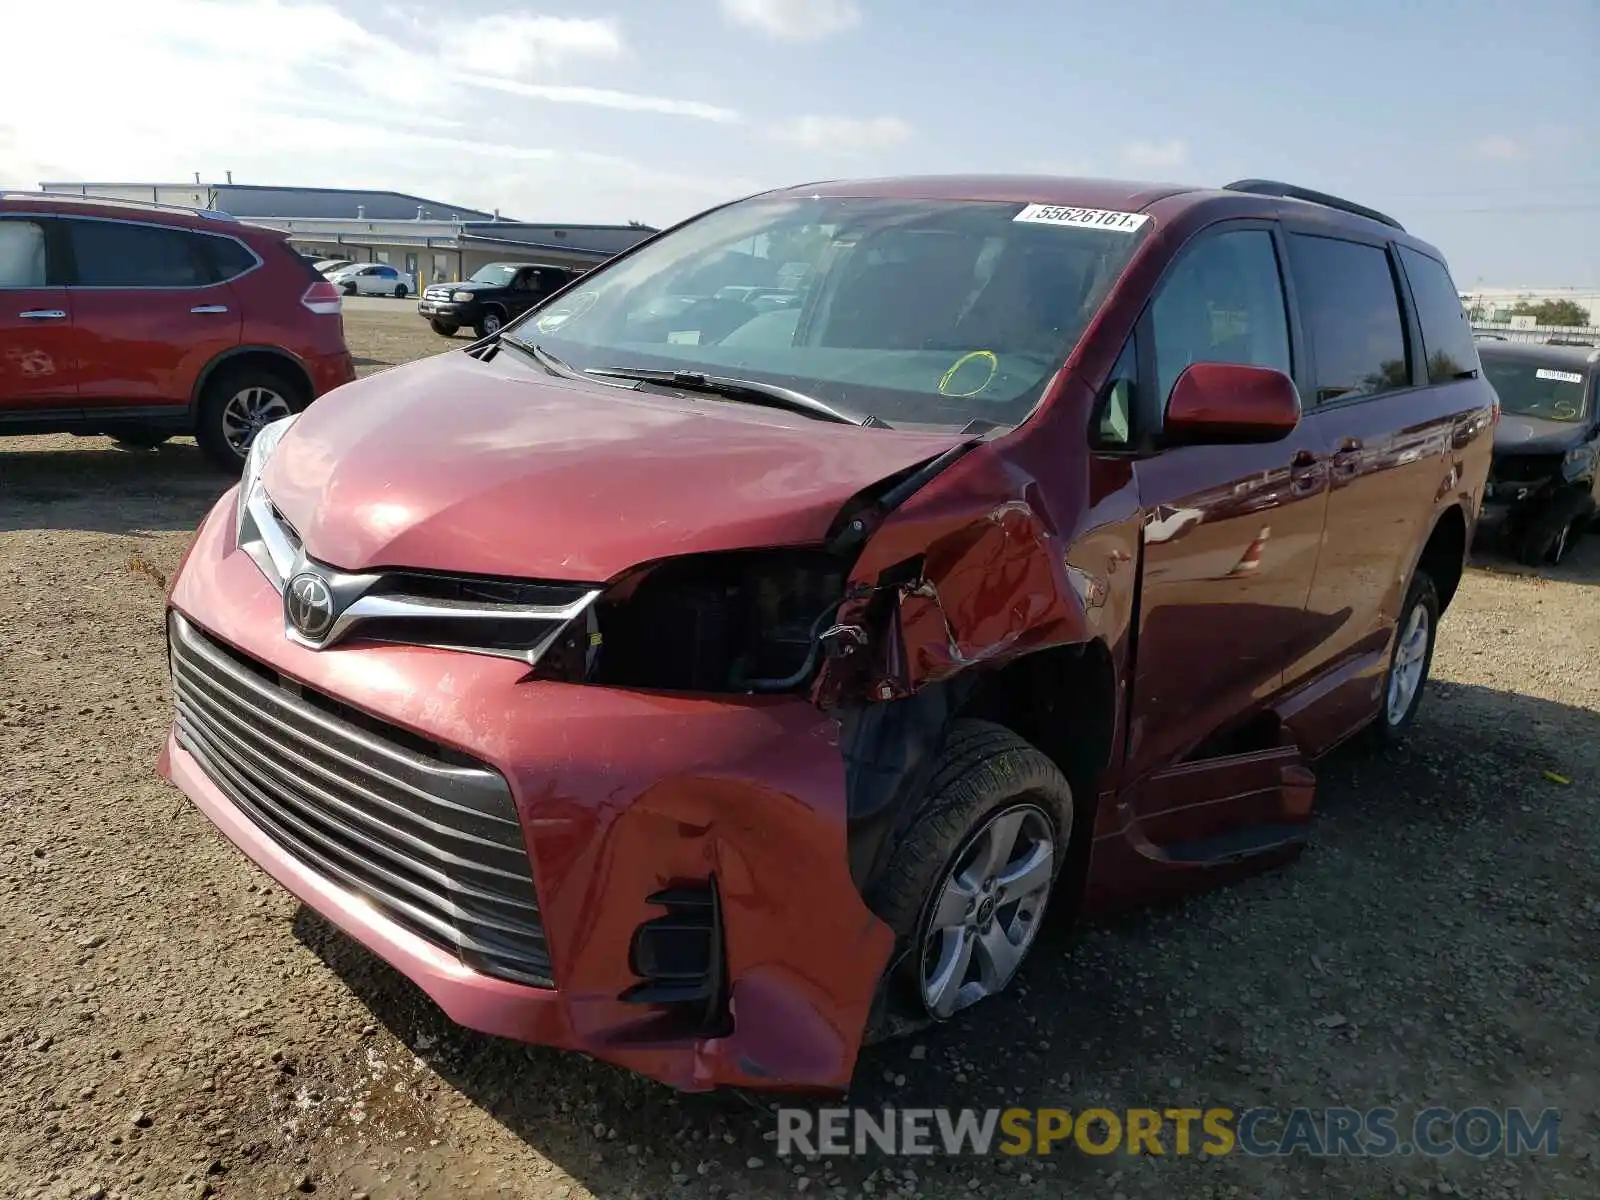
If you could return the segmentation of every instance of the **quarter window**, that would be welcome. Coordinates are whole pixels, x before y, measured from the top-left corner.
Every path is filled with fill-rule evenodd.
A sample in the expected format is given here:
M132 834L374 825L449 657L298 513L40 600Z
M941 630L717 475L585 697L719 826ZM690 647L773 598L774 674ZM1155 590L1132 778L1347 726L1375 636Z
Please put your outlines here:
M1389 254L1380 247L1318 236L1290 235L1290 252L1301 311L1314 358L1317 402L1321 404L1409 387L1411 379L1404 325Z
M35 288L45 286L47 281L46 246L43 227L36 222L16 220L0 220L0 288Z
M1261 366L1292 374L1285 301L1272 234L1264 230L1250 229L1222 233L1208 237L1187 253L1164 283L1152 306L1157 395L1162 406L1183 369L1199 361Z
M1437 260L1407 247L1400 247L1399 255L1407 277L1420 324L1429 382L1434 384L1452 381L1479 370L1479 360L1471 330L1457 291L1445 265Z
M203 242L210 256L217 281L231 280L255 267L256 259L245 247L231 238L215 237L206 237Z
M213 277L198 236L183 230L128 222L69 220L67 224L76 265L76 281L79 285L106 287L194 287L210 283Z

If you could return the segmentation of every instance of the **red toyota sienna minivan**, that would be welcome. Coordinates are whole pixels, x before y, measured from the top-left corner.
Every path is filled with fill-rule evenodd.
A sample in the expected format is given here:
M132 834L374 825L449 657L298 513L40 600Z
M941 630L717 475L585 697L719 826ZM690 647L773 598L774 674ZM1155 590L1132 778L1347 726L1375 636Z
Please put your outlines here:
M259 428L304 409L316 397L355 378L344 336L339 293L290 247L284 234L210 211L46 193L0 193L0 434L74 433L108 435L131 447L151 447L176 434L192 434L211 461L236 475Z
M845 1088L864 1040L951 1017L1013 981L1049 906L1074 913L1223 880L1294 855L1313 815L1313 760L1357 732L1394 743L1412 723L1484 492L1496 409L1444 259L1380 212L1285 184L1247 180L1218 189L1051 178L925 178L807 185L726 204L638 245L475 344L355 384L260 433L239 483L206 519L171 587L168 631L177 718L160 767L256 864L413 979L458 1022L493 1034L575 1048L681 1087Z

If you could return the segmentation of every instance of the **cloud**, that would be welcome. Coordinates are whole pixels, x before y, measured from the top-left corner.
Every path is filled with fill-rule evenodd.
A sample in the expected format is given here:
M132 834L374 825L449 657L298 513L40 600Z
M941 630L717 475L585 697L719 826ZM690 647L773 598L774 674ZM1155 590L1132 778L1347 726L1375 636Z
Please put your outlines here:
M740 121L740 114L731 109L695 101L680 100L587 86L524 83L520 81L479 76L453 75L453 79L462 86L481 88L555 103L588 105L626 111L659 113L721 123Z
M448 38L431 17L389 12L384 24L364 23L332 0L79 0L70 48L73 78L112 80L114 104L93 87L61 87L59 55L10 55L0 88L13 103L0 105L0 185L31 187L46 179L216 179L229 169L240 182L397 189L461 205L501 209L532 219L548 218L556 195L565 220L647 219L658 223L725 197L717 171L689 172L662 156L664 170L614 154L602 163L583 157L596 147L575 108L729 124L741 120L734 110L704 101L611 88L606 72L628 56L625 30L607 20L491 15L461 22ZM26 5L4 17L6 45L52 45L62 37L60 6ZM21 97L51 95L49 106L22 104Z
M798 42L815 41L856 27L861 21L860 11L852 0L720 0L723 11L731 21L779 39Z
M840 151L854 153L884 150L903 143L913 135L913 129L907 122L897 117L885 116L863 119L832 116L804 115L774 126L773 134L778 140L807 149Z
M492 14L470 21L448 23L441 32L441 57L465 72L515 78L548 73L577 60L615 61L625 55L624 43L618 25L610 19L562 18L516 14Z
M1494 162L1510 162L1517 161L1525 157L1526 151L1523 145L1508 136L1488 136L1473 144L1470 149L1473 157Z
M1166 170L1184 165L1188 158L1188 147L1183 140L1174 138L1161 141L1136 141L1124 146L1122 153L1123 161L1130 167L1143 170Z

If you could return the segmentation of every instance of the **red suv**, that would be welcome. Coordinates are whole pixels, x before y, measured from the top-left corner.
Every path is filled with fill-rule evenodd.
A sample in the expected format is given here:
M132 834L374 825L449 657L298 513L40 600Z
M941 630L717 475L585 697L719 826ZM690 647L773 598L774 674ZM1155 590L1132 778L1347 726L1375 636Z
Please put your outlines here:
M214 463L237 474L259 428L303 409L312 399L355 378L344 339L339 294L274 231L246 225L222 213L39 193L0 193L0 433L103 433L135 446L153 446L176 434L192 433Z
M496 1034L579 1049L676 1085L844 1088L864 1039L946 1018L1011 983L1048 906L1075 912L1215 882L1296 853L1313 813L1312 760L1361 730L1396 742L1418 711L1439 620L1458 584L1489 467L1496 404L1443 258L1387 217L1331 196L1258 180L1212 189L1039 178L934 178L810 184L713 209L614 258L476 344L363 381L261 434L239 484L208 517L175 577L168 620L177 718L160 767L246 853L298 896L414 979L458 1022Z

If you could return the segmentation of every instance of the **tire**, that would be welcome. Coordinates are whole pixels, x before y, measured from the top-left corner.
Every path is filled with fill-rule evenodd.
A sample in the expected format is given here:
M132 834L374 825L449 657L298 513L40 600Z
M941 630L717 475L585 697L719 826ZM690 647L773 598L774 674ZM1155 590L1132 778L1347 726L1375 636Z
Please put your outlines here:
M404 284L396 285L394 292L395 298L403 300L408 294L408 290Z
M1440 613L1440 605L1436 585L1426 572L1420 569L1414 575L1401 608L1389 664L1383 680L1377 717L1371 728L1374 739L1380 748L1394 747L1404 740L1416 715L1429 675ZM1409 683L1399 674L1408 667L1416 668ZM1422 622L1420 643L1414 620Z
M434 319L430 321L430 326L435 333L447 337L453 337L459 330L459 325L445 321Z
M220 470L236 476L240 473L250 444L261 425L304 409L309 399L304 387L282 373L261 367L243 367L236 370L222 370L207 383L198 406L195 437L204 454Z
M868 906L895 931L896 941L869 1040L878 1040L940 1020L1008 987L1035 941L1073 834L1073 801L1068 781L1048 757L1001 725L962 719L954 724L931 779L920 811L867 891ZM1008 823L1015 823L1019 834L1005 863L1033 862L1039 851L1038 834L1049 837L1050 861L1028 872L1027 903L1006 903L1004 890L990 891L982 881L1005 876L1005 869L973 870L973 855L998 844ZM994 969L1000 958L988 952L996 931L1015 953L1005 973ZM940 912L940 899L960 906L968 896L959 928L950 924L951 907ZM958 876L975 886L951 887ZM966 961L959 952L963 943L969 948ZM959 977L953 968L965 961Z
M358 295L358 288L356 284L352 282L348 282L343 285L343 294L347 296L353 296Z
M171 439L172 434L154 429L126 428L106 432L119 448L130 451L148 451L156 448Z
M1516 548L1516 558L1527 566L1560 565L1593 517L1585 497L1557 499L1546 511L1529 520Z
M504 313L495 307L486 310L475 325L476 335L480 338L484 338L496 333L504 325L506 318Z

